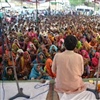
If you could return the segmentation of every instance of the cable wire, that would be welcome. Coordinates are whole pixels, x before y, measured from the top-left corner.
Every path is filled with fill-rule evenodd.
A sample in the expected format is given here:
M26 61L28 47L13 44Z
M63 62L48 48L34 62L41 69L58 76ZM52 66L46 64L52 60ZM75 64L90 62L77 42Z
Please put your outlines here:
M40 93L33 97L32 97L28 99L32 99L32 100L39 96L40 95L46 93L49 89L45 91ZM25 98L25 100L26 100L26 99Z
M42 85L37 84L33 87L36 89L38 89L45 86L49 85L49 83ZM32 100L41 95L42 94L46 93L49 89L47 89L47 90L38 94L37 95L30 98L29 98L29 100L32 99ZM28 100L28 99L24 99L24 100Z
M4 84L4 80L2 78L2 87L3 93L2 91L3 97L2 96L3 100L5 100L5 93Z
M49 85L49 83L46 84L42 85L40 85L38 84L33 87L36 89L41 88L41 87Z

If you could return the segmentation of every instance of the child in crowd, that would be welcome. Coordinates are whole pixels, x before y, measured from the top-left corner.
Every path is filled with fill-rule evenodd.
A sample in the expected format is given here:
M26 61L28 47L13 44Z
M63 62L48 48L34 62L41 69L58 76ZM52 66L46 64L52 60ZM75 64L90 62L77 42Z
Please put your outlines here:
M7 80L14 80L15 79L14 76L13 68L11 67L7 67L5 72L4 79Z

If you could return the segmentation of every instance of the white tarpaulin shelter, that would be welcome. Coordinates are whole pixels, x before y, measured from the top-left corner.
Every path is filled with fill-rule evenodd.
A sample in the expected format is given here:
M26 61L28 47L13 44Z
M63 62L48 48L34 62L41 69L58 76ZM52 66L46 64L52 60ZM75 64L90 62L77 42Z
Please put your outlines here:
M5 7L9 7L9 4L7 3L0 3L0 8ZM10 3L11 7L15 7L15 4L14 3Z

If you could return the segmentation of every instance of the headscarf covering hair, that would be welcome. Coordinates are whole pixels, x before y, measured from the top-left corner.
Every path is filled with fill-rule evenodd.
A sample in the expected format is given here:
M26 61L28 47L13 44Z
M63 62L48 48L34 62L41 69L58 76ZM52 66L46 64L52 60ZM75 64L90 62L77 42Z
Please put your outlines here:
M99 59L98 58L100 57L100 53L98 52L96 52L95 55L96 56L92 58L92 63L94 67L97 67L98 65Z
M35 79L39 77L40 74L39 73L37 70L38 64L34 64L34 65L29 76L30 79L33 78Z
M21 49L19 49L18 48L17 53L23 53L25 52Z
M86 50L82 50L81 53L83 57L88 58L89 58L89 55L87 51Z

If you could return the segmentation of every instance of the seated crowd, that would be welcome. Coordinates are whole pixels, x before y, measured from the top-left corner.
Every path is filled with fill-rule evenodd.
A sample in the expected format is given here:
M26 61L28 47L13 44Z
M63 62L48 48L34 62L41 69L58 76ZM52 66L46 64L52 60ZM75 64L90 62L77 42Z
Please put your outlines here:
M47 18L40 17L40 22L37 24L27 19L25 21L23 18L18 20L17 22L13 22L9 23L5 22L4 26L5 30L5 34L3 34L4 39L4 43L3 45L2 38L0 38L0 80L15 80L13 67L15 67L16 68L17 76L19 80L26 80L45 79L49 80L56 77L56 74L52 72L52 68L51 70L53 59L56 53L65 51L64 40L66 36L70 34L75 36L77 38L78 42L76 47L74 51L82 55L84 60L84 73L82 77L85 78L91 78L96 77L96 74L98 66L100 51L100 22L98 22L99 18L98 17L94 19L94 17L86 16L75 16L65 15L63 16L51 16ZM8 27L9 24L9 29L5 27ZM37 25L38 27L35 26Z

